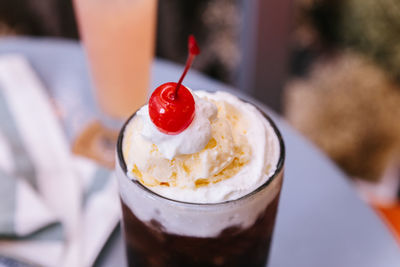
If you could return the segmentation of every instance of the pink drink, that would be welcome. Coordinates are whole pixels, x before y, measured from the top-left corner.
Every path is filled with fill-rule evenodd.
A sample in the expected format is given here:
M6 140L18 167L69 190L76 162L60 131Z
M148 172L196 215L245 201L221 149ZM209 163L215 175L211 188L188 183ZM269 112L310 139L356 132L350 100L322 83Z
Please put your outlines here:
M81 36L88 56L92 74L96 89L97 100L102 110L106 115L116 119L124 119L135 110L145 103L149 84L150 68L153 57L157 0L74 0Z

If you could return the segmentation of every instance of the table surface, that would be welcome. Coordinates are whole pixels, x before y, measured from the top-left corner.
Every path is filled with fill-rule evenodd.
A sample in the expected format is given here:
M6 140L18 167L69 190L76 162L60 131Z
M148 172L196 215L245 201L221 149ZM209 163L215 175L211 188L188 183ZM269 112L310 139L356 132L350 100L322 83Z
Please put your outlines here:
M370 207L359 198L348 179L329 159L293 129L281 118L255 100L236 92L233 88L206 77L194 71L190 71L185 81L186 85L194 89L221 90L232 92L247 100L257 104L274 118L283 135L287 151L285 167L285 177L270 258L270 266L324 267L347 267L360 266L364 267L391 266L396 267L400 266L400 249L387 228ZM50 95L54 97L65 115L62 119L66 134L70 141L76 136L82 125L94 119L97 113L92 97L90 80L83 50L77 42L59 39L7 38L2 38L0 42L0 53L19 53L27 57L48 90ZM98 266L125 266L124 251L120 230L117 228L103 250L96 264ZM151 88L165 81L177 80L182 70L181 66L162 60L156 60L153 65L152 74L153 78Z

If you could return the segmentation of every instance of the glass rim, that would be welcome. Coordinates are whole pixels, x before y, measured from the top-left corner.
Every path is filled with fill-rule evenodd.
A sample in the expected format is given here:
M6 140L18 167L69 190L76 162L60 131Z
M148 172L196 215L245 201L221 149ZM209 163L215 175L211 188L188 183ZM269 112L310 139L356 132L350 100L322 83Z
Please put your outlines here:
M126 120L119 133L116 148L118 163L124 174L129 180L151 195L155 197L160 198L166 201L176 204L191 206L215 206L229 204L233 204L244 200L253 196L264 189L276 179L279 175L283 169L284 165L285 157L285 147L284 143L283 138L278 128L272 119L263 111L259 107L254 104L242 99L238 97L240 100L253 106L265 117L270 124L274 132L278 139L280 149L280 153L277 165L275 170L273 174L261 185L252 191L236 199L221 202L213 203L197 203L177 200L163 196L153 191L141 183L137 180L130 179L127 175L127 166L123 155L122 148L123 140L126 127L131 120L136 114L138 110L144 106L142 106L136 111Z

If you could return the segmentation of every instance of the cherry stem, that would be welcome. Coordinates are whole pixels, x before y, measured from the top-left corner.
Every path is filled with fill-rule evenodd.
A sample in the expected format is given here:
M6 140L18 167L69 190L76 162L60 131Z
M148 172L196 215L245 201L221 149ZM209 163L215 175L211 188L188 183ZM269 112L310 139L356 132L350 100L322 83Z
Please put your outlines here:
M174 97L175 98L179 97L178 96L178 91L181 85L183 80L187 73L195 57L195 55L193 54L189 54L189 55L186 62L185 68L176 86Z
M185 68L176 86L173 99L176 99L178 96L178 92L183 80L192 64L194 59L196 55L200 53L200 51L197 45L197 43L193 35L190 35L188 41L188 48L189 52L187 60L185 66Z

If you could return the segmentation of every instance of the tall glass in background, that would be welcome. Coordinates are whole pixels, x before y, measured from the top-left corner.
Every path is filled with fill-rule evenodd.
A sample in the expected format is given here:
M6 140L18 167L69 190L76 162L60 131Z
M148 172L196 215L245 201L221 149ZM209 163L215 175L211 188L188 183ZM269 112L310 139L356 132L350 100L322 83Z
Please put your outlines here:
M146 102L150 78L150 69L154 54L157 0L74 0L74 6L82 41L88 58L95 89L95 95L100 111L100 123L116 131L130 114ZM115 140L105 140L94 143L108 145L111 149L109 157L112 161ZM117 134L106 133L97 135L92 133L93 128L88 136L100 136L104 139L116 139ZM97 127L96 129L107 131L107 127ZM82 140L90 140L87 136ZM89 147L90 145L82 144Z

